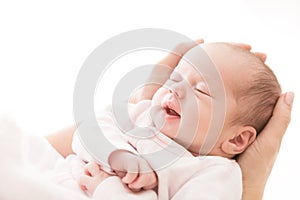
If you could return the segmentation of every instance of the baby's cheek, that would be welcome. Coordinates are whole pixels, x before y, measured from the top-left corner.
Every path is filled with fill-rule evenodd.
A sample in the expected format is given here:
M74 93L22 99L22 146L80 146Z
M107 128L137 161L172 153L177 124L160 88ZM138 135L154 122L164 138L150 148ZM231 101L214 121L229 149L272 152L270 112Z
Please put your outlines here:
M161 88L157 90L157 93L156 91L152 99L152 105L160 105L161 102L164 96L167 92L167 89L163 87L161 87Z

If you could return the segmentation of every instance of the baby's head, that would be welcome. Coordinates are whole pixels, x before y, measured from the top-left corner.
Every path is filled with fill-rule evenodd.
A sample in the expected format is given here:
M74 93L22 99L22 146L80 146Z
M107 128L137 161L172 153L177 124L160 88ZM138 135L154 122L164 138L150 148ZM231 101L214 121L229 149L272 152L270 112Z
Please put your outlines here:
M228 43L206 43L202 47L216 67L223 82L223 86L225 90L225 99L226 110L225 119L222 130L218 137L212 139L215 143L209 154L214 155L218 155L231 158L242 152L251 144L270 118L277 100L281 93L280 85L271 69L252 53L238 46ZM202 154L201 149L205 141L212 141L207 134L210 126L217 126L211 123L213 112L213 102L224 101L224 99L211 93L206 83L209 78L206 74L200 74L186 61L182 60L178 65L167 83L167 87L163 87L157 91L153 98L153 105L157 105L161 106L164 114L164 123L161 132L184 146L193 153L198 154Z

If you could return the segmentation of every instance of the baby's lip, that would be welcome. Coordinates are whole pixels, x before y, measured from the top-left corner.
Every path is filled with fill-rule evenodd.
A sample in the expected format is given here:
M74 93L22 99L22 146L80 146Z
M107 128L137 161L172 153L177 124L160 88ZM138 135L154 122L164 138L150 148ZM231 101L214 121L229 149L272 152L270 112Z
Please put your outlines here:
M174 105L177 105L170 100L166 100L168 101L163 102L162 107L168 115L180 117L179 118L181 117L181 115L180 111L177 106Z

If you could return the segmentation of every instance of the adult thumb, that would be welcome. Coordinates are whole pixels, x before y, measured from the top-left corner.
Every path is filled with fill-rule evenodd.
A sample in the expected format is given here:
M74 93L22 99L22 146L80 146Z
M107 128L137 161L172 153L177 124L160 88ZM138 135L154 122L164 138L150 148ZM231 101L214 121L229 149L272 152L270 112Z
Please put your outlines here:
M272 132L272 137L276 137L280 141L284 135L289 124L291 119L291 113L294 96L294 92L288 92L286 93L281 95L277 102L277 103L273 111L272 117L270 119L268 123L261 133L259 134L264 137L266 136L264 135L269 135L269 136L266 137L271 137L269 132Z

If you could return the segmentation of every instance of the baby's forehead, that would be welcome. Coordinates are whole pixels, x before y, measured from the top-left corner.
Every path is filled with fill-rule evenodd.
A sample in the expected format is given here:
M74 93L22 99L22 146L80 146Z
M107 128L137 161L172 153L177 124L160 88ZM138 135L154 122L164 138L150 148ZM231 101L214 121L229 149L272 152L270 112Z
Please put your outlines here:
M261 65L259 59L253 54L246 50L240 47L233 45L229 43L208 43L201 46L206 54L204 55L200 55L197 60L199 61L196 66L191 64L188 60L182 59L178 66L178 71L181 72L187 67L193 67L196 73L206 80L217 78L212 76L212 73L207 73L207 71L203 70L202 64L207 64L205 59L209 58L212 64L209 67L216 69L223 82L223 84L228 92L231 90L236 90L233 88L240 87L253 79L251 79L255 73L257 66ZM192 53L197 49L192 48L188 53Z
M217 70L220 74L225 70L231 71L234 69L239 69L243 68L242 64L246 62L247 60L246 56L242 54L235 50L231 50L232 47L222 43L209 43L201 46L199 51L199 46L194 48L190 49L179 63L175 70L183 72L189 68L194 68L194 71L201 75L205 77L210 77L212 69Z
M201 63L193 63L188 60L182 59L175 69L174 71L177 73L178 73L181 75L189 74L190 75L192 74L195 78L200 79L205 79L212 76L213 75L202 68Z
M209 43L201 46L203 49L207 54L207 55L214 64L218 69L220 72L225 71L233 72L234 76L236 72L248 71L252 71L256 69L257 69L258 66L262 65L261 60L258 59L254 54L247 50L239 46L229 43ZM190 50L193 51L193 49Z

